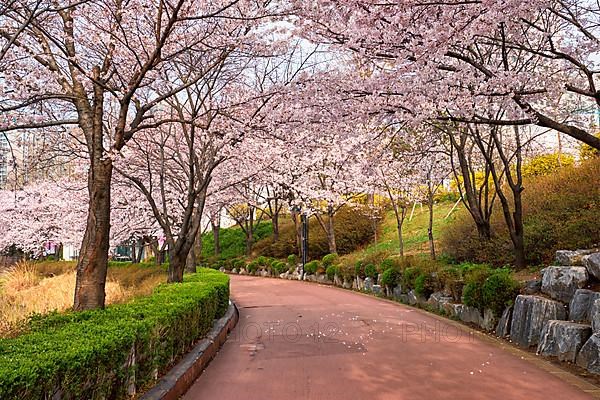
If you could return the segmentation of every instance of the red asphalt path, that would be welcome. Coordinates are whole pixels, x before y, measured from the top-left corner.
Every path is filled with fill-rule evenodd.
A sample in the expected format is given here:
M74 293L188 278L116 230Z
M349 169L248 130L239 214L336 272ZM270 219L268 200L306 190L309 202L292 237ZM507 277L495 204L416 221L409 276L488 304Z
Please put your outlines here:
M232 297L241 311L239 323L222 349L185 396L185 400L216 399L221 400L284 399L393 399L397 400L442 399L544 399L590 399L589 395L567 382L494 344L463 331L455 326L419 310L336 288L294 281L237 276L231 276Z

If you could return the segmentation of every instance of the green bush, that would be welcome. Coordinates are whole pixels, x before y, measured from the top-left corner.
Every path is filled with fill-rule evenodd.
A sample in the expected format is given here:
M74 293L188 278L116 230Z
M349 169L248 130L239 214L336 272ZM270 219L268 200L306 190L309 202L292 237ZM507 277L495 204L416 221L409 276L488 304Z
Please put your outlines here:
M420 268L416 267L408 267L404 269L402 276L402 282L404 286L405 286L407 290L410 290L415 288L415 282L417 277L422 274L422 270Z
M287 261L288 265L291 266L296 267L297 261L297 255L295 254L290 254L289 256L288 254Z
M335 253L331 253L333 254L328 254L323 257L322 259L322 263L324 268L327 268L333 265L337 262L338 258L338 255Z
M355 264L354 268L355 276L359 277L362 279L364 279L366 277L365 272L365 265L363 261L357 261Z
M430 274L426 273L420 273L415 279L414 290L417 295L422 297L427 298L435 291L435 283L434 279Z
M512 305L520 290L520 283L513 278L509 269L505 268L494 270L484 283L482 289L482 297L484 307L492 310L497 317L499 317L507 306Z
M470 264L464 264L460 267L465 277L465 285L463 289L463 303L468 306L474 307L484 311L485 308L485 304L483 296L483 286L488 277L490 276L492 271L490 267L486 265Z
M273 274L277 276L282 273L283 273L283 271L287 269L287 265L285 262L279 261L273 261L271 265L271 270Z
M380 264L380 269L381 271L385 271L390 268L394 268L396 266L396 262L393 259L389 258L385 258Z
M377 270L374 264L367 264L364 269L366 277L369 277L373 279L376 279L377 275Z
M338 272L338 267L332 265L326 268L326 274L328 278L328 279L333 280L336 274L337 276Z
M307 274L315 274L317 271L319 267L319 262L315 260L314 260L305 264L304 271Z
M489 308L496 316L500 316L506 307L512 304L519 292L520 288L519 282L512 277L512 272L507 268L492 269L484 265L474 265L470 264L465 269L465 286L463 290L463 301L465 305L475 307L482 311Z
M253 274L259 269L259 264L256 260L249 263L246 268L248 272L248 273Z
M389 288L393 288L397 286L399 282L400 278L400 272L391 266L390 268L388 268L383 272L381 281L383 285L388 287Z
M0 340L0 399L36 399L51 398L58 392L66 399L128 399L127 390L128 384L133 382L138 390L151 384L156 370L163 372L175 360L211 329L214 319L222 316L227 311L229 296L229 278L220 272L203 268L196 274L186 275L183 283L159 285L150 296L137 298L126 304L109 305L106 309L81 312L57 313L31 318L27 332L15 338ZM128 366L133 353L135 356L135 366Z

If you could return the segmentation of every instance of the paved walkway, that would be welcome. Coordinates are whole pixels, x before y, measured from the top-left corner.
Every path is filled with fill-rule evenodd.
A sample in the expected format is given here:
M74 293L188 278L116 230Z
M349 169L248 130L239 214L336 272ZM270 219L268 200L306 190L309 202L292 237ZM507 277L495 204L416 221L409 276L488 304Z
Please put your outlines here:
M509 351L490 340L462 329L455 324L412 308L335 288L285 280L232 276L232 296L240 310L240 322L220 352L183 399L253 400L286 399L394 399L398 400L441 399L544 399L586 399L592 397L570 383L524 359L519 352Z

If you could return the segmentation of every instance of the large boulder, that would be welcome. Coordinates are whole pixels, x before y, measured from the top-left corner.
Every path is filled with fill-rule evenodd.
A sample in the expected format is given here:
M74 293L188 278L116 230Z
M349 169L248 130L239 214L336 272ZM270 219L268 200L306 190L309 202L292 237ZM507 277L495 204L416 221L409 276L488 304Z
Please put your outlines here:
M600 251L595 253L591 254L582 257L582 262L584 266L587 270L589 274L594 276L595 278L600 279Z
M377 295L382 295L383 293L383 289L381 285L375 284L377 285L373 285L373 293Z
M592 301L591 306L589 313L589 317L591 322L592 329L594 333L600 333L600 298Z
M513 342L522 347L528 348L538 344L541 332L546 322L550 320L566 320L566 313L564 305L560 302L533 295L519 295L516 299L513 311L510 330L510 337Z
M503 312L500 318L496 327L496 336L504 338L510 336L510 332L512 315L513 307L509 305Z
M443 309L443 305L447 303L450 303L453 299L452 297L447 295L443 292L434 292L427 301L427 304L431 306L434 309L439 311Z
M581 266L583 261L583 257L589 254L596 252L598 250L583 250L560 250L556 251L555 255L555 259L556 265L569 266Z
M552 298L560 301L564 303L569 303L575 293L576 290L584 287L588 279L587 271L585 267L563 266L553 266L545 268L543 271L542 284L542 292L548 295Z
M407 296L408 304L413 305L424 305L427 303L427 299L421 296L416 294L417 293L413 290L412 290L408 292Z
M493 331L497 325L498 319L495 314L491 309L485 309L483 315L483 317L480 322L480 327L486 331L489 332Z
M366 277L364 281L364 290L371 292L373 291L373 285L374 287L373 279L369 277Z
M591 311L593 304L595 300L600 298L600 293L591 290L585 289L577 289L569 305L569 320L577 322L591 322Z
M483 317L478 309L474 307L467 306L463 304L456 304L455 307L455 313L457 318L466 323L471 323L480 326L482 325Z
M351 289L352 287L352 280L350 278L344 277L342 285L343 288L347 289Z
M537 349L538 353L544 356L551 356L556 357L561 361L575 362L577 355L582 347L592 334L590 325L576 323L572 322L556 320L549 320L543 328L540 338L539 344Z
M592 373L596 374L600 374L600 334L594 332L582 347L579 352L577 356L576 361L577 365L587 370Z

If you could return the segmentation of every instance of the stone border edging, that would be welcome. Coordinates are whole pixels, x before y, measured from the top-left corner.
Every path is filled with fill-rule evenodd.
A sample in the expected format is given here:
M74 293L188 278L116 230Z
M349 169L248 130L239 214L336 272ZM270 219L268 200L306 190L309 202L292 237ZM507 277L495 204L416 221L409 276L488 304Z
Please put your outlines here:
M227 311L224 316L215 322L212 329L205 338L196 345L164 376L149 390L145 394L140 397L140 400L174 400L178 399L185 394L220 349L226 340L229 333L236 325L239 319L239 312L236 305L230 299L230 304Z

